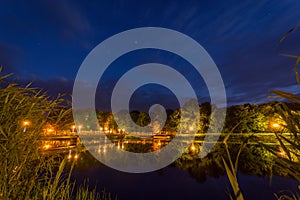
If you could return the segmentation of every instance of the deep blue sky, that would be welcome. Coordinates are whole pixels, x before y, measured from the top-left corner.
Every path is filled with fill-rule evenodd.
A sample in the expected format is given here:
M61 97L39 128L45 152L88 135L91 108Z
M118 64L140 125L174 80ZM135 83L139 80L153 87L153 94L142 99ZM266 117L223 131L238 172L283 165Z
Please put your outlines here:
M119 32L138 27L155 26L173 29L188 35L197 41L207 50L218 66L225 84L229 104L258 103L273 100L268 98L271 89L281 89L287 91L298 92L292 68L294 60L280 55L280 53L300 54L300 31L294 32L282 45L276 44L285 33L300 22L300 0L270 0L200 1L127 1L57 1L47 0L45 1L0 1L0 63L6 71L11 71L21 80L34 80L36 84L49 90L50 95L57 92L71 92L72 83L83 60L92 49L102 41ZM183 70L188 69L184 63L156 52L147 52L143 55L138 51L136 58L132 55L117 62L116 66L124 65L128 66L155 61L175 65ZM107 74L108 85L120 76L120 71L116 69ZM204 92L198 95L201 101L207 100L208 96L200 80L199 86ZM168 94L166 90L160 89L159 99ZM147 88L139 94L150 94L156 93ZM195 82L200 78L191 74L190 79ZM108 101L99 100L100 104L107 105ZM168 58L174 61L169 62Z

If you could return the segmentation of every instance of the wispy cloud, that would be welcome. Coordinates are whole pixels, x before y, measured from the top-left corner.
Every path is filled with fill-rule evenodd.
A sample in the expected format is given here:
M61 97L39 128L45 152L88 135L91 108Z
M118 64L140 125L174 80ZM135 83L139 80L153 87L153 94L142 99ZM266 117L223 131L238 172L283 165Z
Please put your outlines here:
M81 7L73 1L64 1L56 2L49 0L45 0L47 1L43 1L43 5L48 15L49 19L57 24L61 33L62 38L66 39L77 40L81 44L83 48L90 49L92 46L89 41L91 36L93 32L93 29L87 16L87 12Z

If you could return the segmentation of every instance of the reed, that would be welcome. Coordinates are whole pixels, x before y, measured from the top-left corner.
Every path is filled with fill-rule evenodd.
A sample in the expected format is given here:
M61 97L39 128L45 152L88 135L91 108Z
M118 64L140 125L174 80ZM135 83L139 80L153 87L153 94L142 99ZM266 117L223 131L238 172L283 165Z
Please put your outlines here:
M22 87L14 83L7 83L6 79L9 75L0 76L0 199L26 199L78 199L84 195L90 197L84 199L91 199L91 197L101 197L98 199L103 199L95 190L90 190L83 186L79 186L78 190L74 192L74 182L71 182L71 176L72 168L67 170L64 156L58 155L49 155L41 153L40 148L41 143L40 139L42 135L44 126L48 123L63 124L70 123L66 120L71 110L64 106L64 101L60 96L55 99L51 99L44 93L40 90L33 88L29 85Z

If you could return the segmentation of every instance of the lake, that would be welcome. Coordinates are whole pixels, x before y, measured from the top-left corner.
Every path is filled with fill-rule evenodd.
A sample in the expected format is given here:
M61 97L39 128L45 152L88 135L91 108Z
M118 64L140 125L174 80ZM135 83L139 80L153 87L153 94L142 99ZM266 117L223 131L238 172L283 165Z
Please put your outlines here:
M158 199L230 199L228 193L231 187L222 163L222 157L226 157L226 152L221 144L217 144L211 153L203 159L198 158L195 152L189 150L173 163L164 168L154 172L137 174L121 172L104 165L91 156L88 152L81 153L76 162L76 166L72 176L76 183L81 184L87 179L90 188L97 187L97 191L102 192L105 188L112 196L122 200L143 199L147 200ZM284 190L296 192L298 191L299 182L289 177L285 170L274 166L274 161L275 157L258 145L247 145L240 156L238 177L240 186L245 199L276 199L274 194ZM235 156L239 145L233 144L229 146L233 159ZM141 149L146 150L143 147L127 143L123 148L128 148L136 150ZM200 148L201 144L196 144L196 148ZM116 142L117 146L121 142ZM270 177L272 173L272 180Z

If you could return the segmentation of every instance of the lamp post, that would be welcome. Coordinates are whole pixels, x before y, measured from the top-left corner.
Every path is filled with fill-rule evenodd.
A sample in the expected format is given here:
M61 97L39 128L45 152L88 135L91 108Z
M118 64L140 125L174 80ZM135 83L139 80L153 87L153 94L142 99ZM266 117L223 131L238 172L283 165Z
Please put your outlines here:
M26 120L27 121L23 121L23 128L24 126L23 132L26 132L27 128L30 124L30 122Z
M75 130L76 126L74 124L71 128L72 130L72 134L76 133L75 132Z
M272 128L276 131L274 131L276 137L279 142L280 146L280 149L278 154L283 157L287 157L286 156L290 159L291 159L291 154L290 154L288 149L285 146L281 140L278 134L278 131L283 127L279 124L275 122L273 123L271 123Z

